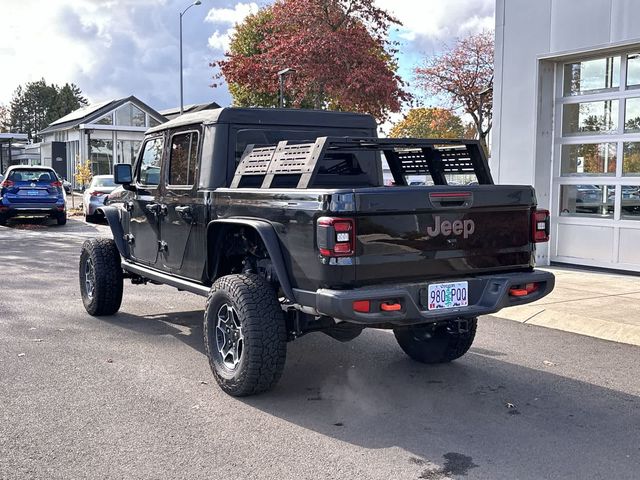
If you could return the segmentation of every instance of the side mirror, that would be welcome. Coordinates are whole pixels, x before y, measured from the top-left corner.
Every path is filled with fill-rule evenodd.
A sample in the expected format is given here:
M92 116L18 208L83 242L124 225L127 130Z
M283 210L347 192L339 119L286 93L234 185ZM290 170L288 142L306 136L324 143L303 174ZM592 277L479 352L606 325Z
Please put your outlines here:
M125 189L129 189L130 185L133 181L132 176L132 169L130 164L115 164L113 168L114 176L114 183L118 184L123 185Z

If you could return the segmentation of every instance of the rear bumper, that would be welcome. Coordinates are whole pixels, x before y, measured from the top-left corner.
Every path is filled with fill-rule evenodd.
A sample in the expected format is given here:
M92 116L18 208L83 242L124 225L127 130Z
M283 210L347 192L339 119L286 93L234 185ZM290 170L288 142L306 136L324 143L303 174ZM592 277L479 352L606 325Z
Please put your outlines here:
M553 290L555 283L554 274L544 271L534 270L529 272L523 272L450 279L451 281L467 281L469 290L469 306L449 309L430 311L421 299L425 294L429 284L447 282L449 279L433 282L365 287L351 290L336 290L322 289L312 292L293 289L296 299L301 305L314 308L321 314L337 319L365 325L387 324L404 325L432 323L459 318L469 318L494 313L506 307L526 304L541 299ZM509 288L535 282L539 289L523 297L509 296ZM371 313L362 313L353 311L353 301L370 300L372 306ZM380 311L380 303L390 300L400 303L403 308L398 311Z
M105 206L104 202L107 196L106 195L102 197L93 197L87 202L85 202L85 215L94 215L98 213L97 210L100 208Z
M65 203L52 203L42 204L30 203L28 204L18 204L0 205L0 213L8 218L24 216L53 216L59 214L65 210Z

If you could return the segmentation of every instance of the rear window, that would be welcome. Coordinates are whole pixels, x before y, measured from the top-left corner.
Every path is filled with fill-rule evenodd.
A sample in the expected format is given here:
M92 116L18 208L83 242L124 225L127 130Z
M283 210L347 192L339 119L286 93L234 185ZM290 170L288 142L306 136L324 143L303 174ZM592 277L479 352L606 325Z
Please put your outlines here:
M99 178L97 177L92 179L92 186L97 187L115 187L116 185L114 181L113 177L101 177Z
M380 156L378 152L366 151L361 151L356 153L344 152L335 152L329 153L323 157L319 165L318 170L311 187L326 188L345 186L363 187L380 186L378 176ZM241 129L236 132L235 153L236 166L238 165L247 146L252 144L257 147L275 145L281 141L285 140L293 142L314 142L319 136L353 136L364 137L371 136L371 132L364 130L325 129L321 131L315 130L279 130L257 129ZM297 179L284 176L276 180L272 187L291 187L297 185ZM259 180L255 186L259 186Z
M16 182L24 181L25 182L52 182L58 180L57 176L53 170L46 170L38 169L40 170L30 169L14 169L9 175L7 179Z

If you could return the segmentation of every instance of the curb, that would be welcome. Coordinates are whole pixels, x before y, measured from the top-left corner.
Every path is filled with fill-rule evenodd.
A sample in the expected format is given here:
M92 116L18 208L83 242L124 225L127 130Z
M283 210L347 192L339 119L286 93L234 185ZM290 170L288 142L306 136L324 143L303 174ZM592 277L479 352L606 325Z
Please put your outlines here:
M512 307L491 316L530 325L534 325L579 334L610 341L640 346L640 326L617 322L612 322L596 318L573 314L547 310L542 306L526 306Z

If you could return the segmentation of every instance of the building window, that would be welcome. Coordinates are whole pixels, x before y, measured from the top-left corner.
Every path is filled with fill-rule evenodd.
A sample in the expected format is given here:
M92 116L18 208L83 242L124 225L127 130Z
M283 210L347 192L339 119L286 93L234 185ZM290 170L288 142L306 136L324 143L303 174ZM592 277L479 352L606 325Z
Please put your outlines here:
M95 139L90 139L90 158L91 170L93 175L107 175L112 173L113 157L113 143L111 140Z
M112 113L101 118L97 121L95 122L96 124L105 125L113 125L113 117Z
M640 88L640 53L635 53L627 55L627 71L626 86L629 88Z
M637 91L640 87L640 51L560 64L558 70L556 104L561 116L556 127L555 144L555 155L554 194L559 222L571 222L570 217L582 217L594 219L594 224L615 226L619 221L640 219L640 96Z
M140 141L122 140L117 141L117 163L124 163L133 164L139 150L141 142Z
M621 57L617 56L579 62L569 63L564 65L564 95L577 95L599 93L614 90L618 88L620 83L620 65Z
M186 132L188 133L177 134L172 137L169 167L169 184L177 186L192 186L194 183L195 171L197 164L198 132Z
M149 127L153 127L157 126L161 124L161 122L150 116L149 117Z
M623 175L640 176L640 142L625 142L623 149Z
M560 215L567 215L592 216L609 218L613 218L614 204L615 186L609 185L581 184L583 185L562 185L560 192Z
M631 220L640 220L640 186L636 185L621 185L621 218Z
M617 143L597 143L595 144L584 144L562 145L561 150L561 172L562 176L569 175L615 175L617 160Z
M612 132L618 130L618 100L607 100L605 101L577 103L565 104L563 110L563 135L590 135L595 133Z
M116 125L121 126L127 126L144 127L146 122L145 121L145 114L142 110L130 103L128 103L118 108L115 112L116 118Z

